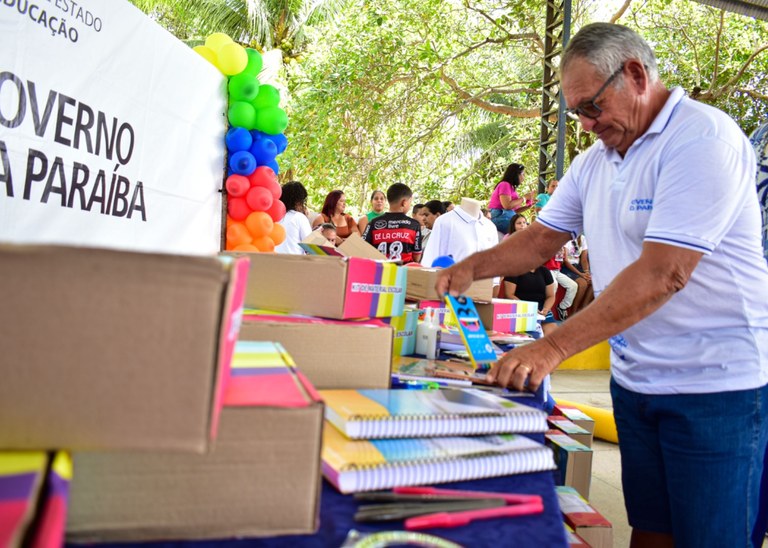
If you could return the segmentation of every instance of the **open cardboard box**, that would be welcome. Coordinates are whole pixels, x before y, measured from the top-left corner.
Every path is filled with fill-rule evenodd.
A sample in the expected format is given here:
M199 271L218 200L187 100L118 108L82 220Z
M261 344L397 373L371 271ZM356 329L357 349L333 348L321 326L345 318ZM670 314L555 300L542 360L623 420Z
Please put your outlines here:
M67 540L72 542L135 541L273 536L314 533L318 528L321 477L320 460L323 407L314 388L293 365L292 359L279 344L262 342L238 342L232 371L224 401L219 434L210 452L204 455L163 452L99 452L74 454L74 471L67 522Z
M218 377L227 361L235 339L244 288L236 291L238 280L244 285L248 260L224 261L220 258L153 254L73 247L1 245L0 250L0 346L3 350L0 372L0 449L76 449L99 450L134 449L205 450L216 423Z
M301 370L315 387L322 389L343 388L389 388L391 361L393 349L393 329L379 320L361 321L341 321L302 316L281 315L264 311L257 314L245 313L239 336L241 341L267 340L281 343L300 366Z
M354 319L402 315L405 298L406 270L396 264L355 257L271 254L260 253L251 255L251 266L245 301L246 306L251 308L337 319Z
M408 267L406 296L409 300L422 301L420 300L442 301L442 299L435 290L435 285L439 269L431 268ZM485 279L483 280L477 280L463 293L476 302L491 302L493 295L493 279Z
M308 254L366 258L379 261L388 261L387 257L355 233L350 234L338 247L334 246L331 242L324 238L320 232L315 230L299 244Z

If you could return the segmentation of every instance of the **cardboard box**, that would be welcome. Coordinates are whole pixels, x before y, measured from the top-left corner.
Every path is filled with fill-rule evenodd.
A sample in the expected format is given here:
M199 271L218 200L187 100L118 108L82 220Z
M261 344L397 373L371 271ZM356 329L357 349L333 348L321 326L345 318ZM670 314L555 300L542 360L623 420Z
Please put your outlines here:
M273 254L251 254L251 268L245 302L248 307L252 308L338 319L347 319L395 316L402 314L405 298L406 270L394 264L355 257L347 258L326 256Z
M576 441L557 430L551 430L545 434L545 442L553 451L559 474L558 485L572 486L586 499L588 499L591 481L592 461L593 454L592 449Z
M562 415L575 424L586 430L591 434L594 434L595 426L595 420L578 408L569 407L558 404L554 408L552 415Z
M613 532L611 523L606 519L595 509L572 487L560 486L556 488L559 504L566 523L574 530L577 535L593 548L613 548Z
M319 231L315 230L298 245L308 254L313 255L322 255L365 258L378 261L388 261L387 257L358 235L354 233L347 237L342 244L337 247L324 237Z
M570 548L590 548L589 544L586 543L582 538L578 536L572 528L565 522L564 525L566 532L566 537L569 547Z
M204 451L215 425L216 394L220 369L217 364L226 362L227 341L234 342L240 305L236 301L237 285L247 274L247 259L227 263L219 258L153 254L70 247L0 245L0 347L4 352L0 365L0 449L166 449Z
M592 433L569 420L563 416L556 415L548 416L548 422L551 427L558 430L567 435L576 441L588 447L592 448L593 435Z
M377 320L365 322L337 321L317 318L260 313L244 315L240 331L240 341L266 340L278 342L283 345L313 385L321 389L342 388L389 388L393 341L393 329Z
M424 321L425 317L425 312L427 308L432 308L436 310L438 315L438 320L441 326L449 325L457 325L457 322L452 317L453 315L445 302L441 300L421 300L417 302L419 313L418 321Z
M418 324L420 311L412 308L406 308L403 313L399 316L382 319L383 322L391 326L394 331L392 354L394 356L408 356L414 354L416 343L416 332Z
M323 408L315 391L302 375L292 367L289 356L283 363L263 358L257 351L250 362L239 362L243 342L239 344L222 415L219 435L211 452L205 455L158 452L80 453L74 454L74 475L67 526L67 538L70 542L131 541L275 536L314 533L318 527L320 494L320 455ZM272 343L244 343L250 344L278 347Z
M488 330L504 333L516 333L536 331L538 326L537 316L538 312L538 303L534 302L495 298L489 303L478 303L476 307L484 326Z
M408 273L406 295L408 299L417 301L422 300L442 300L434 289L439 269L410 267ZM469 287L465 294L476 302L491 302L493 295L493 279L487 279L485 280L477 280Z

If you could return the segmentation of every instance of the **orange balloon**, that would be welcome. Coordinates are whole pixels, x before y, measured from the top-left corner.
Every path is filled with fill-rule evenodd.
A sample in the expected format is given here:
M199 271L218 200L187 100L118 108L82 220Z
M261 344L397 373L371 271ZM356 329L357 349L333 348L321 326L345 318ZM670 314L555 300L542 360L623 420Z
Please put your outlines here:
M275 244L272 239L267 236L265 236L254 239L253 244L256 247L262 252L270 252L274 251Z
M234 251L245 252L259 252L258 248L252 244L241 244L233 248Z
M226 228L229 228L233 223L237 222L231 216L227 215L226 216Z
M278 223L274 223L273 229L269 236L273 241L276 246L284 242L286 235L285 229L282 225Z
M230 225L227 229L227 241L232 243L235 246L243 244L250 244L253 238L246 227L243 223L235 222Z
M253 238L268 237L271 233L274 226L274 222L268 213L263 212L251 212L244 221L248 231Z

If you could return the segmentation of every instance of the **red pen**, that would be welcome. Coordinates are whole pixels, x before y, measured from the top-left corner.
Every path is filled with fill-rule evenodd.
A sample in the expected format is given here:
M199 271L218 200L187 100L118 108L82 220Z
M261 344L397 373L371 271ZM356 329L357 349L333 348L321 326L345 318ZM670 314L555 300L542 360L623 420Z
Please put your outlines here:
M517 504L532 503L536 502L543 504L541 496L537 495L501 493L495 492L470 491L443 489L428 487L394 487L393 492L399 494L422 494L429 495L474 498L502 498L508 503Z
M445 527L455 527L465 525L474 520L501 517L507 517L538 514L542 513L544 508L541 502L528 503L502 507L449 513L445 512L414 517L405 520L405 530L415 530Z
M397 487L392 490L399 494L423 494L473 498L503 498L508 504L504 507L454 512L444 512L424 515L410 518L405 521L405 530L414 530L444 527L453 527L465 525L474 520L501 517L508 517L539 514L544 510L542 498L537 495L531 495L470 491L440 489L429 487Z

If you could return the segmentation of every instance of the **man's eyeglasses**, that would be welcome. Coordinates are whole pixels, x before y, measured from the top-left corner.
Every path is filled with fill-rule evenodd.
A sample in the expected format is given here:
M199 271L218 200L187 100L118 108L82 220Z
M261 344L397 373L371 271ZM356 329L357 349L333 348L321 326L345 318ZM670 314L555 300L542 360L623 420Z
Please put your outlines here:
M597 100L619 74L623 73L624 65L623 63L605 82L591 99L583 102L573 108L566 110L566 115L576 120L581 116L591 119L597 119L603 111L596 103Z

